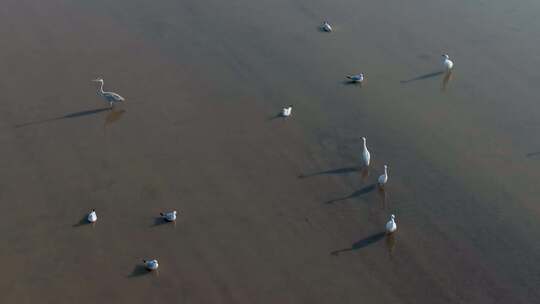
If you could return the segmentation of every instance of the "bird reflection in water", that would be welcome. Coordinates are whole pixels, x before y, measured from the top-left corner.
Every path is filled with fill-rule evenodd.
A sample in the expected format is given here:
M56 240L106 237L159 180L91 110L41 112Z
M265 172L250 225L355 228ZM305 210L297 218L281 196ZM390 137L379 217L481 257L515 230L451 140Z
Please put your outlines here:
M365 166L366 167L362 167L361 171L360 169L360 174L362 182L366 182L369 176L369 167Z
M452 80L453 76L452 77L453 73L450 69L450 71L447 71L444 75L441 86L441 91L444 92L445 92L448 86L450 81Z
M386 240L385 238L386 244L390 258L392 258L395 249L396 241L396 234L394 233L390 233L392 234L386 234Z
M118 121L126 111L123 109L118 109L112 108L110 112L106 115L104 125L105 128L109 125L114 123Z

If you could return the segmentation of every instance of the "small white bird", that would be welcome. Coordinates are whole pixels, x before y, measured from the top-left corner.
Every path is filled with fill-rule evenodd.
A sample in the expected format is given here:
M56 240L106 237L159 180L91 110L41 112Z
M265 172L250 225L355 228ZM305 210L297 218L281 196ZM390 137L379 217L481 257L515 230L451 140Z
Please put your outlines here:
M88 214L87 219L87 221L91 223L95 223L97 220L97 215L95 211L95 209L91 209L93 210Z
M169 222L173 222L176 221L177 215L177 211L175 210L170 212L165 213L161 213L159 214L163 217L162 218Z
M326 21L325 20L321 26L321 30L327 32L332 32L333 29L332 28L330 24Z
M115 103L119 102L123 102L125 100L123 97L116 93L112 92L105 92L103 89L104 84L104 80L102 78L98 78L92 81L98 82L100 83L100 87L98 89L98 95L101 95L109 104L111 108L113 107Z
M145 266L146 269L150 271L157 270L159 266L158 261L155 259L151 259L153 260L143 260L143 262Z
M450 60L450 58L448 54L444 54L441 56L445 59L443 59L443 64L446 70L449 71L453 68L454 63Z
M363 146L362 157L363 164L365 167L369 166L370 162L370 153L367 148L366 139L365 137L362 137L363 142Z
M389 235L397 230L397 226L395 220L395 216L393 213L390 217L390 219L386 224L386 231Z
M362 73L355 75L351 75L345 76L353 83L362 83L364 80L364 74Z
M289 117L292 113L292 105L290 105L288 106L283 108L281 112L281 116L285 117Z
M378 183L380 187L382 187L387 183L388 179L388 172L387 170L388 166L386 165L384 165L384 174L380 175L378 179Z

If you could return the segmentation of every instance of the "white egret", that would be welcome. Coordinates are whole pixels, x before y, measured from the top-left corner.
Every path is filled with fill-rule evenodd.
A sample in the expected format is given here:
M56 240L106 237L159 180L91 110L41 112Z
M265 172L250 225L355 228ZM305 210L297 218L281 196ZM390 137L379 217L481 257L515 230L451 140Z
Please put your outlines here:
M384 174L380 175L378 179L378 183L380 187L382 187L387 183L388 179L388 170L387 172L388 166L386 165L384 165Z
M113 107L115 103L119 102L123 102L125 100L123 97L116 93L112 92L105 92L103 89L104 84L104 80L102 78L98 78L92 81L94 81L100 83L100 87L98 89L98 94L102 96L109 104L111 108Z
M390 219L386 224L386 232L389 234L393 233L397 230L397 226L395 220L395 216L393 213L390 217Z
M454 64L452 60L451 62L449 55L447 54L443 54L442 57L444 58L443 61L443 65L447 71L450 71L453 67Z
M289 117L292 113L292 105L290 105L288 106L283 108L281 112L281 116L285 117Z
M143 260L144 265L146 269L150 271L157 270L159 266L157 259L154 259L150 260Z
M175 210L173 211L164 213L160 213L160 214L164 220L169 221L167 222L172 222L176 221L177 215L177 211Z
M362 137L363 142L363 146L362 157L363 164L365 167L369 166L370 162L370 152L368 151L366 141L367 141L365 137Z
M95 211L95 209L91 209L93 210L87 215L87 221L91 223L95 223L97 220L97 215Z

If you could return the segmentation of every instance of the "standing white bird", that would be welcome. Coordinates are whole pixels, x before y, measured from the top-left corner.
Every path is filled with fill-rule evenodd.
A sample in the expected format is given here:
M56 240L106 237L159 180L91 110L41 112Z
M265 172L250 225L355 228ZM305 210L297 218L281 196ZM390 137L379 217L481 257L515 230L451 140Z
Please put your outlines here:
M362 137L363 142L363 146L362 157L363 164L365 167L369 166L370 162L370 153L367 148L366 139L365 137Z
M443 61L443 65L447 71L450 71L453 67L454 63L450 60L450 58L448 54L443 54L442 57L444 58Z
M87 221L91 223L95 223L97 220L97 215L95 211L95 209L91 209L93 210L87 215Z
M143 260L143 262L145 266L146 269L150 271L157 270L159 266L157 259L153 259L151 260Z
M332 32L333 29L332 28L330 24L326 21L325 20L321 26L321 30L327 32Z
M380 187L382 187L387 183L388 179L388 170L387 172L388 166L386 165L384 165L384 174L380 175L378 179L378 183Z
M345 76L351 81L349 82L356 83L362 83L364 80L364 75L363 73L359 73L361 74L351 75Z
M397 230L397 226L395 220L395 216L393 213L390 217L390 219L386 224L386 231L389 235Z
M170 212L164 213L160 213L160 214L164 220L169 221L167 222L172 222L176 221L177 215L177 211L175 210Z
M98 78L92 81L94 81L100 83L100 87L98 89L98 95L100 95L108 102L109 102L111 108L113 107L115 103L119 102L123 102L125 100L123 97L116 93L112 92L105 92L103 89L104 84L104 80L102 78Z
M285 117L289 117L292 113L292 105L290 105L288 106L283 108L281 112L281 116Z

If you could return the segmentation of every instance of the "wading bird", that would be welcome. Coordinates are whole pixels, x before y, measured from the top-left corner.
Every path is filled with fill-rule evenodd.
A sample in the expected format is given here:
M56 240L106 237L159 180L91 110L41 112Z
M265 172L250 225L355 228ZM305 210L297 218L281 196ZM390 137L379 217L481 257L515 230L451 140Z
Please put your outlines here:
M93 210L87 215L87 221L91 223L95 223L97 220L97 215L95 211L95 209L91 209Z
M366 139L365 137L362 137L363 143L362 160L363 164L365 167L369 166L370 162L370 153L367 148Z
M390 220L387 222L386 227L386 232L389 234L393 233L397 230L397 226L395 222L395 216L393 213L390 217Z
M98 78L92 81L94 81L100 83L100 86L98 90L98 95L102 96L109 104L111 108L113 107L115 103L119 102L123 102L125 100L123 97L116 93L112 92L105 92L103 89L104 84L104 80L102 78Z
M384 174L380 175L378 179L378 183L380 187L384 187L388 180L388 174L387 170L388 166L386 165L384 165Z
M290 105L288 106L283 108L281 112L281 116L285 117L289 117L292 113L292 105Z
M172 222L176 221L177 215L177 211L175 210L173 211L164 213L160 213L160 214L164 220L169 221L167 222Z
M159 266L158 261L155 259L151 259L153 260L143 260L143 262L145 266L145 268L149 271L157 270Z
M442 57L444 58L443 61L443 65L447 71L450 71L453 67L454 63L450 60L450 58L448 54L443 54Z

